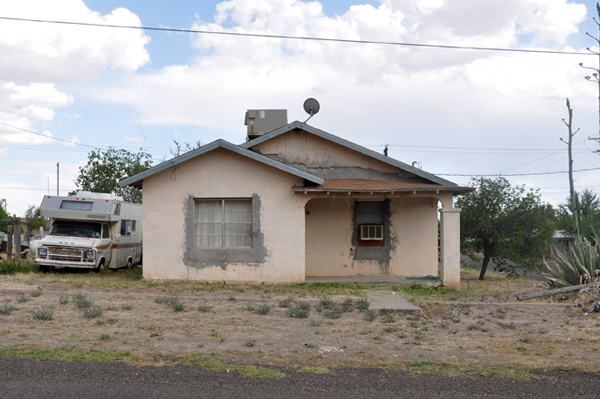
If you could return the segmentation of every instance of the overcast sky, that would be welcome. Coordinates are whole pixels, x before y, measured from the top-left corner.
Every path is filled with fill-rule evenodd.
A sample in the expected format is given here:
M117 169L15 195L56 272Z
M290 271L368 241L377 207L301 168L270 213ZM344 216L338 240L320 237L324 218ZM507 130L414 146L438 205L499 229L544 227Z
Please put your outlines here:
M567 138L565 101L568 96L574 110L574 127L582 129L575 137L575 170L593 169L576 173L576 188L600 190L600 156L594 153L599 144L588 137L598 137L598 86L583 79L589 73L577 64L598 67L598 56L420 48L390 45L325 42L79 26L0 20L0 199L6 198L9 214L23 215L29 204L40 205L44 193L56 194L56 162L60 162L60 195L65 195L75 187L73 181L91 148L112 146L136 152L140 147L151 153L157 163L169 156L173 141L208 143L220 137L237 144L245 142L244 112L248 109L288 109L288 121L307 119L301 105L308 96L318 99L322 111L309 121L311 125L379 152L389 144L389 155L407 163L417 162L425 170L466 186L471 176L503 174L513 183L539 188L544 200L556 206L568 196L568 174L542 174L568 170L566 146L558 138ZM104 24L409 43L583 52L598 44L584 34L598 35L596 2L556 0L393 0L351 1L237 0L227 1L89 0L0 0L0 16ZM39 136L12 128L32 130Z

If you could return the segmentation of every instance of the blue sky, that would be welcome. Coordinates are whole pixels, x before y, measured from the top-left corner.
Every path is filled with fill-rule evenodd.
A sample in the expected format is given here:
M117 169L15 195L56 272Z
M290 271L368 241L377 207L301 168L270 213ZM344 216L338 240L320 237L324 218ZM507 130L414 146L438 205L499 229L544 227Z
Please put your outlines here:
M469 175L505 174L512 182L540 189L544 199L555 206L569 194L566 174L536 174L567 170L566 147L558 139L567 135L562 119L566 117L565 97L569 97L575 112L575 127L582 129L575 138L575 169L593 169L576 173L577 187L600 190L600 155L593 153L598 144L586 138L598 135L598 86L583 80L586 73L577 64L598 66L598 57L409 48L393 46L332 43L69 26L0 20L0 136L0 198L6 198L10 214L22 215L29 204L38 205L46 192L56 193L56 162L61 162L60 189L62 195L73 189L77 168L85 164L90 147L145 148L157 162L169 156L173 141L207 143L221 137L237 144L245 140L244 111L253 108L287 108L289 121L307 119L301 105L308 96L319 99L322 111L310 121L312 125L380 152L389 144L390 155L405 162L419 162L423 169L461 184L468 184ZM0 2L0 16L95 23L402 42L580 51L595 44L584 32L597 33L595 1L511 0L490 3L473 0L296 1L292 0L171 1L131 1L23 0L19 2ZM78 143L77 145L19 131L7 125Z

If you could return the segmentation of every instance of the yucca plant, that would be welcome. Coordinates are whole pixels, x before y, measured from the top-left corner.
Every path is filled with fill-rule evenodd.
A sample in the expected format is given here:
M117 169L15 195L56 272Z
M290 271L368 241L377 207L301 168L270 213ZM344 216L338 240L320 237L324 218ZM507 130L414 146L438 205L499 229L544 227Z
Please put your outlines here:
M545 262L546 270L541 273L550 280L550 286L557 287L563 287L582 284L589 282L595 270L600 269L600 236L596 233L594 233L594 244L578 235L575 238L573 244L566 253L555 251L554 254L558 268L556 270L552 268Z

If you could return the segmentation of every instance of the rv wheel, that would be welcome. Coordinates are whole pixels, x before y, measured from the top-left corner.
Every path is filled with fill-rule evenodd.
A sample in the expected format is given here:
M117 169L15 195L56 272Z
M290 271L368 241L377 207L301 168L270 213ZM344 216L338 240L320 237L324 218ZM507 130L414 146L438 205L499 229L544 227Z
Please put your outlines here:
M101 260L97 267L93 269L95 273L99 273L104 267L104 260Z
M126 268L129 269L133 268L132 267L132 260L130 257L127 262Z

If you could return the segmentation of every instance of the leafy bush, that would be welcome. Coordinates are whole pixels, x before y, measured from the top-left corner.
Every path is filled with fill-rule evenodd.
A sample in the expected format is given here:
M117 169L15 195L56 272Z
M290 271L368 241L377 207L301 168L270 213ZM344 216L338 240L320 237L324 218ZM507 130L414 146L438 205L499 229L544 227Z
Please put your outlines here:
M21 294L21 295L17 297L17 302L22 303L27 302L29 301L29 297L25 296L25 294Z
M555 270L546 263L546 270L541 273L550 280L550 286L555 287L563 287L582 284L590 282L592 276L600 267L600 236L596 233L594 237L594 244L584 238L576 236L574 241L568 252L564 253L557 251L554 252L555 257L558 268Z
M257 310L258 314L263 315L264 315L268 314L271 310L272 309L271 306L264 304L260 306L259 306Z
M38 297L42 295L42 291L40 290L32 290L30 293L31 297Z
M52 320L54 316L54 307L52 306L41 306L43 307L39 310L33 312L33 318L36 320L42 320L46 321L48 320Z
M86 295L79 293L73 297L73 300L76 306L81 309L85 309L90 308L94 305L94 301L92 300L88 300Z
M198 310L200 312L208 312L212 311L213 307L214 306L204 305L199 305Z
M100 317L103 315L103 311L101 307L97 306L91 306L93 307L86 308L83 313L84 318L95 318Z
M10 305L10 301L12 300L5 300L4 305L3 307L0 307L0 314L5 315L9 315L14 311L19 309L13 305Z
M366 298L361 298L356 301L356 307L360 310L368 310L370 303L368 299Z
M28 260L24 260L16 258L12 258L7 260L5 259L0 260L0 275L14 275L17 273L28 273L32 272L36 270L37 266L34 262Z
M185 309L185 305L181 302L179 300L177 297L162 297L156 299L155 302L158 303L164 304L170 306L176 311L182 311Z
M295 318L307 318L309 314L311 305L309 303L303 302L299 302L292 306L288 307L288 311L287 312L288 316Z

